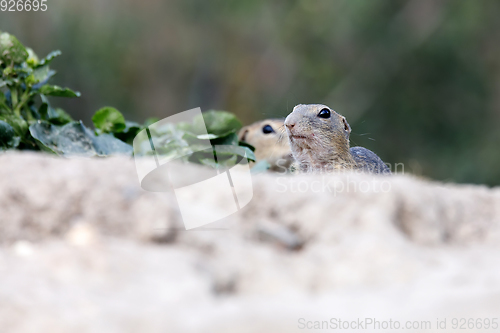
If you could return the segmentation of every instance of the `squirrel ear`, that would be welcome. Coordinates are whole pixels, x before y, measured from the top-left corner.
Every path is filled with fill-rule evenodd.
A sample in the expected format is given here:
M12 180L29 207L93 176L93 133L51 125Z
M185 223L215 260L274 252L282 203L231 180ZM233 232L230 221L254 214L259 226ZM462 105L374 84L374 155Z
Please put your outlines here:
M238 136L240 141L245 141L247 133L249 132L248 126L243 127L239 132L239 135Z
M344 126L345 131L349 134L350 134L351 130L351 128L349 124L347 122L344 116L342 119Z

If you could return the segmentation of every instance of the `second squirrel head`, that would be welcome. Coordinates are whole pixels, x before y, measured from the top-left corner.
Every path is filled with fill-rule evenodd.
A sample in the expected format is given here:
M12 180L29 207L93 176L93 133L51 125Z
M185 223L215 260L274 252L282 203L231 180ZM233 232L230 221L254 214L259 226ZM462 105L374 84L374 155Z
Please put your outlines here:
M258 161L265 160L270 163L272 170L280 171L278 164L288 166L292 161L290 148L283 124L283 119L268 119L256 122L251 125L242 128L239 133L239 140L246 142L255 147L255 155Z

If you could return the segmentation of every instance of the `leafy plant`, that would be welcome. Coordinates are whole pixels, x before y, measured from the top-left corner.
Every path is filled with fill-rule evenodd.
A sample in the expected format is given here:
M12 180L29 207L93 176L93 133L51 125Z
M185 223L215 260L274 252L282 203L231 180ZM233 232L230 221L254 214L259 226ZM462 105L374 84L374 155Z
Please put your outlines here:
M40 60L33 50L24 46L13 36L7 33L0 33L0 68L1 72L0 83L0 150L16 148L47 151L60 155L71 155L102 156L120 153L131 154L132 148L122 141L109 134L98 135L79 122L74 121L70 115L60 108L53 108L47 96L72 98L81 96L79 92L47 83L56 73L48 67L52 60L61 54L60 50L51 52L48 56Z
M56 73L48 67L52 60L62 53L56 50L40 60L33 50L22 45L17 38L7 33L0 33L0 150L16 149L40 150L63 156L77 155L88 156L104 156L116 154L132 154L132 143L137 134L146 127L156 122L158 119L148 119L144 125L126 120L118 110L112 107L105 107L97 111L92 119L96 131L87 128L81 121L76 121L61 108L53 108L47 96L72 98L79 97L80 92L47 83ZM217 167L236 163L237 159L244 156L255 161L252 147L238 141L237 132L241 127L241 123L233 114L222 111L208 111L201 117L194 119L192 123L168 124L155 133L161 143L158 148L161 153L183 156L191 162ZM214 159L213 145L217 145L217 159ZM200 130L205 123L208 132ZM200 149L200 147L207 148L206 141L210 142L209 149Z
M170 123L162 124L157 126L149 127L150 134L154 139L155 153L168 160L178 159L217 168L222 168L234 165L245 157L255 162L254 147L251 146L238 140L237 132L242 126L240 121L232 114L228 112L211 110L204 113L200 116L193 119L191 123L186 122L175 124ZM150 142L145 138L142 154L152 153L150 147Z

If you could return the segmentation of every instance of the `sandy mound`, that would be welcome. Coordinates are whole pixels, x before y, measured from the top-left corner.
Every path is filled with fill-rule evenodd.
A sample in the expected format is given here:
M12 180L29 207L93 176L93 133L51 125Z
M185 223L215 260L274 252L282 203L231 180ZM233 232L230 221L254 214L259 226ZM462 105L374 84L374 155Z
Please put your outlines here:
M500 190L478 186L448 185L420 180L409 176L375 177L365 175L305 176L257 175L253 177L254 198L241 212L202 228L185 232L173 193L152 193L140 189L133 160L123 158L62 160L38 154L7 153L0 156L0 290L0 325L7 331L42 332L289 332L316 325L330 332L338 320L376 319L383 326L390 321L422 329L427 324L425 332L438 331L438 319L451 331L453 318L497 318L500 305L500 267L499 262ZM184 178L199 171L197 167L182 167ZM216 200L221 192L215 188L212 194ZM192 209L201 209L195 200Z

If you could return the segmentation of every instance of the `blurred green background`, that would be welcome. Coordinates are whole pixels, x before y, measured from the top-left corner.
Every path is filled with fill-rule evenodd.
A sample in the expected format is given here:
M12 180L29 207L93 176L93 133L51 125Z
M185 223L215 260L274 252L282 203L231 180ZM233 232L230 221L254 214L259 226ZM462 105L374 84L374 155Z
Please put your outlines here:
M53 82L82 92L81 99L53 101L90 126L90 116L103 105L116 106L130 120L142 121L149 117L163 117L195 107L226 110L236 113L245 124L269 117L285 117L298 103L324 103L346 116L352 128L351 144L364 146L374 151L387 163L404 163L405 171L440 180L500 185L500 0L398 0L214 1L190 0L168 1L96 0L76 1L48 0L48 12L25 13L0 12L0 30L12 33L41 56L59 48L64 54L50 65L59 72Z

